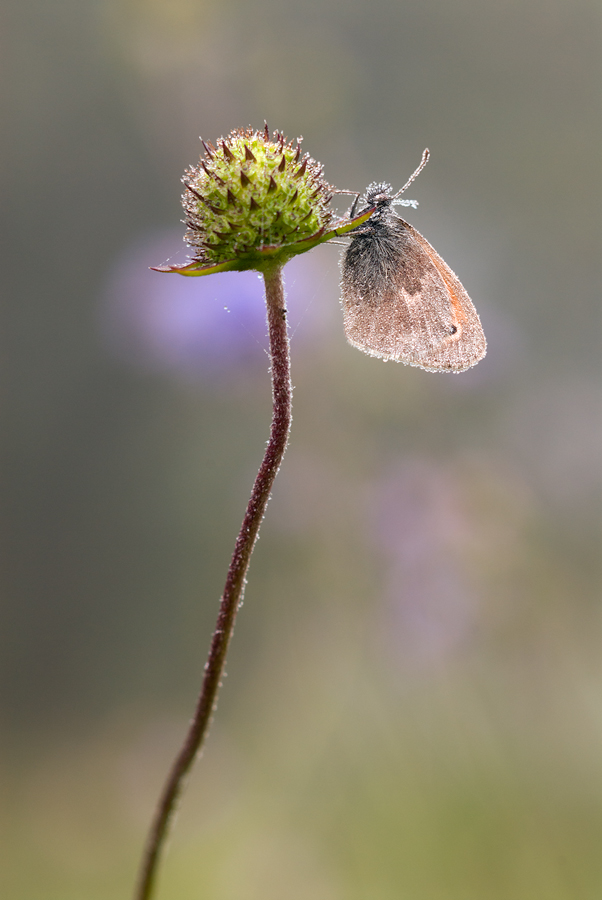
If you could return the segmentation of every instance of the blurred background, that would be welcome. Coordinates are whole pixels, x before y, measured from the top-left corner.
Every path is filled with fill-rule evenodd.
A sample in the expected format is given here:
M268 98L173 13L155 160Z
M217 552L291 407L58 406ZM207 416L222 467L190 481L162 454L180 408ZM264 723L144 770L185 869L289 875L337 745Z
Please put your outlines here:
M213 732L183 801L160 882L160 900L598 900L602 891L602 681L600 582L600 266L601 34L599 5L591 0L306 0L3 0L1 8L2 434L2 521L0 894L12 900L104 900L129 897L154 802L193 709L228 561L269 430L270 400L261 283L253 272L191 280L147 271L149 265L185 259L179 179L201 146L238 126L278 128L323 163L329 182L355 191L378 179L400 188L429 146L432 160L408 193L421 207L404 213L459 275L480 313L490 347L486 359L466 375L442 376L372 359L346 346L338 300L338 246L323 246L288 265L295 403L292 439L254 557Z

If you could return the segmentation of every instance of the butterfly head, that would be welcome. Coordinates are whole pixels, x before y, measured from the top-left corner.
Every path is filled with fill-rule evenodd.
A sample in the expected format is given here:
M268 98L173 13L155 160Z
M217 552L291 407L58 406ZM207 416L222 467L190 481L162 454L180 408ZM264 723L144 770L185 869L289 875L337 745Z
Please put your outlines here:
M373 182L367 188L362 198L362 202L366 208L374 206L377 210L389 209L393 199L392 186L387 183L381 183Z

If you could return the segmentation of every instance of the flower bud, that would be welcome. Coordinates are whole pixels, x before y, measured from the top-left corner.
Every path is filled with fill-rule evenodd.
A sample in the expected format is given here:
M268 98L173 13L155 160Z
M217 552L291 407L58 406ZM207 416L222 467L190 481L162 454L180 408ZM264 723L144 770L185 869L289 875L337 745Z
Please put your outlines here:
M294 145L277 132L270 137L267 125L263 132L237 129L213 145L204 142L205 152L198 165L188 168L182 180L185 186L182 200L186 215L186 242L194 249L194 262L204 267L232 263L228 268L263 268L268 260L282 262L309 247L295 245L321 238L334 216L328 206L332 197L330 185L322 178L322 167L306 154L301 157L300 138Z

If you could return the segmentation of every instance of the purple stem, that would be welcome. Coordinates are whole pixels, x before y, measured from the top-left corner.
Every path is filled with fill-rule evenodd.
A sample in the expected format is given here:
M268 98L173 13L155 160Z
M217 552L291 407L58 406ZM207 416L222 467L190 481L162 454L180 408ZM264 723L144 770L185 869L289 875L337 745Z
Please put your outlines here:
M228 571L215 629L212 639L201 689L195 712L183 745L174 762L156 810L143 857L134 900L149 900L154 887L159 859L184 781L208 733L224 668L227 651L233 632L237 611L242 601L250 559L275 479L287 445L291 424L292 386L290 378L290 356L282 270L280 266L264 272L271 364L273 410L270 437L262 463L258 471Z

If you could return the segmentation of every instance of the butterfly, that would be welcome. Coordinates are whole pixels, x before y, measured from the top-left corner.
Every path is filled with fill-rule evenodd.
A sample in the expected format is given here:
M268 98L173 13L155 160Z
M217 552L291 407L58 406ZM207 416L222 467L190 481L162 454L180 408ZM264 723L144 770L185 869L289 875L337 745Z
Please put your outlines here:
M435 372L462 372L479 362L486 354L486 339L477 313L466 291L455 274L420 233L392 210L393 205L417 206L415 201L399 200L400 196L418 175L428 160L429 151L425 150L419 167L401 190L394 194L390 185L385 183L371 183L361 198L357 195L349 213L350 220L374 207L371 217L357 228L349 232L350 242L343 257L341 285L345 332L349 343L370 355L411 365Z

